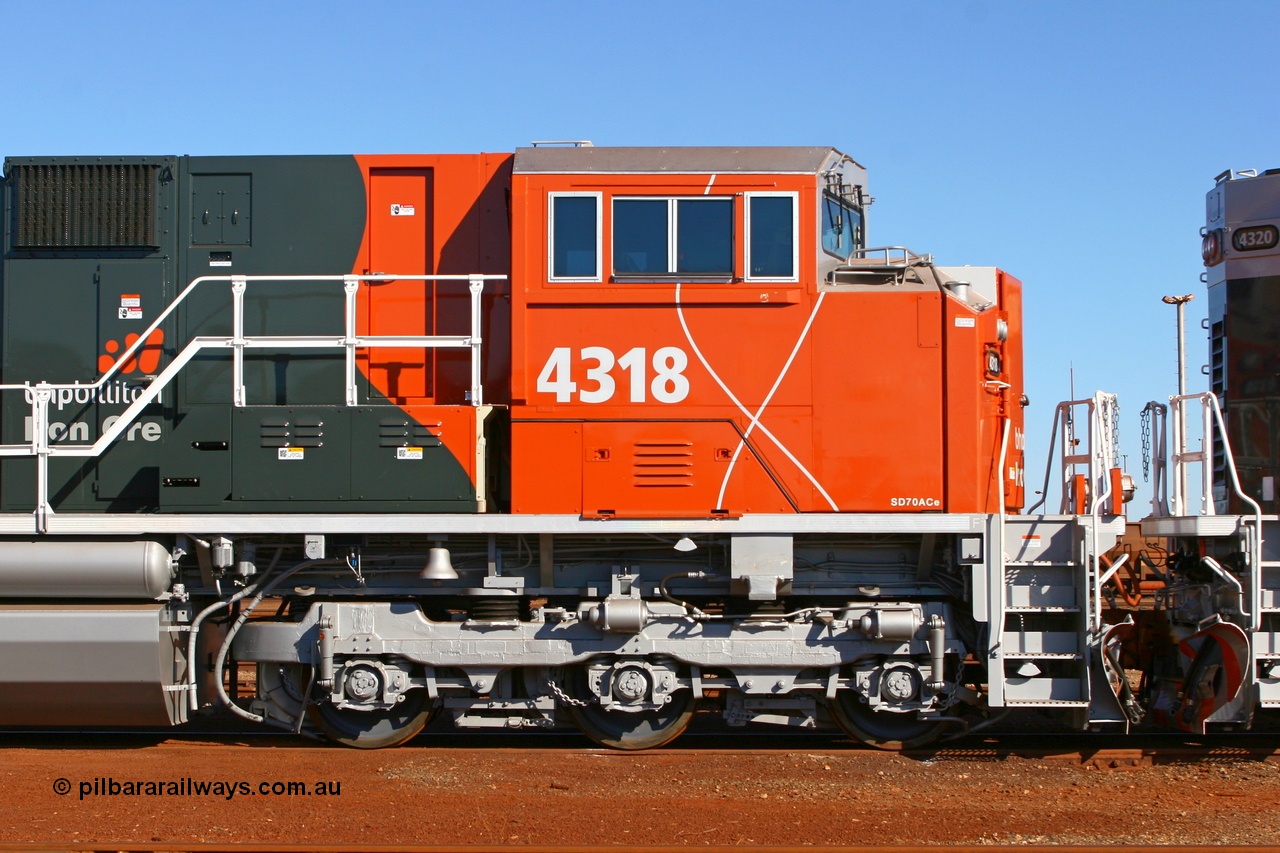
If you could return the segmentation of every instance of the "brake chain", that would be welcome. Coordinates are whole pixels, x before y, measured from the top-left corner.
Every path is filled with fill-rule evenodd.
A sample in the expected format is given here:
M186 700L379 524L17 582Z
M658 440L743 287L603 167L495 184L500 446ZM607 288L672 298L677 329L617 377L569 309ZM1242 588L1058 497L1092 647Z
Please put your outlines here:
M1110 408L1110 422L1109 426L1113 457L1113 464L1118 463L1122 458L1120 447L1119 418L1119 411L1120 405L1117 399L1112 401Z
M586 701L577 699L570 696L562 689L554 678L548 678L545 683L550 693L557 703L569 707L586 707L594 703L592 701Z
M1142 411L1140 420L1141 430L1141 444L1143 483L1149 482L1150 469L1151 435L1151 411L1148 406Z

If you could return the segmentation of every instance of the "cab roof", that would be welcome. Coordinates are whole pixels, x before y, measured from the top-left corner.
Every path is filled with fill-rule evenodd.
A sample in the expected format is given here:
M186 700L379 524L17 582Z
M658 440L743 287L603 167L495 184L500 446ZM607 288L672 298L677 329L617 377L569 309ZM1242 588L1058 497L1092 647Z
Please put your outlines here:
M858 166L846 155L830 147L608 147L575 146L571 147L526 147L516 149L513 170L515 174L573 174L592 173L609 174L705 174L710 173L819 174L845 162Z

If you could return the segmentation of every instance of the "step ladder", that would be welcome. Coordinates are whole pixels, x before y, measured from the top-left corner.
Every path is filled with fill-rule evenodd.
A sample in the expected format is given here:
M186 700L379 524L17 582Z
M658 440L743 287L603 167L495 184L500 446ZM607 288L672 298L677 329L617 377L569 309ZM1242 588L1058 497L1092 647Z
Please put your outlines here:
M1084 708L1090 705L1088 630L1086 610L1088 572L1082 560L1080 519L1073 517L1009 518L1006 524L1004 582L1001 589L1002 605L998 618L999 640L989 679L999 678L1003 683L1003 703L1005 707Z
M1074 711L1073 718L1081 726L1096 722L1128 724L1106 681L1102 658L1101 584L1099 557L1112 548L1124 530L1120 496L1122 481L1116 452L1118 405L1115 395L1097 391L1091 398L1063 402L1057 406L1041 499L1026 510L1027 515L1005 517L1000 522L1002 550L998 565L1001 574L988 590L991 605L989 614L988 693L992 706L1052 708ZM1056 467L1059 490L1058 514L1030 515L1048 504Z
M1256 603L1260 617L1260 629L1254 632L1252 638L1252 654L1259 704L1264 708L1280 708L1280 560L1263 559L1259 565L1260 577L1259 599Z

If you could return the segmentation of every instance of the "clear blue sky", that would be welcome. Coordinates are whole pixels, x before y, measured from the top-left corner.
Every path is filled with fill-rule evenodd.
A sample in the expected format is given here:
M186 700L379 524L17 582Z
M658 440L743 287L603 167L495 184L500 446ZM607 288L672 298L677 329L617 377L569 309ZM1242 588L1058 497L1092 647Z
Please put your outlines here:
M539 138L584 138L601 145L835 145L869 168L871 186L870 241L933 253L942 264L1000 265L1025 282L1031 469L1039 479L1054 402L1067 398L1072 364L1078 397L1100 387L1122 395L1122 449L1140 480L1138 411L1175 390L1174 313L1159 297L1194 292L1189 327L1191 389L1203 389L1205 299L1198 278L1204 194L1222 170L1280 167L1280 97L1275 60L1280 4L1269 2L912 2L449 2L12 2L1 0L6 78L0 155L505 151Z

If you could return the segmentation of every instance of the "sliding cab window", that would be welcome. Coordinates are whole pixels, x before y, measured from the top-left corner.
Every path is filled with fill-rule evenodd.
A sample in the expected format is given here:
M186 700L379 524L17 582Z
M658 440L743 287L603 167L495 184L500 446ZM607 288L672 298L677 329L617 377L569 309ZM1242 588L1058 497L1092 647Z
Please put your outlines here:
M553 281L601 281L600 255L601 233L601 196L597 193L550 193L549 198L549 255L550 261L549 278Z
M745 263L747 280L798 281L798 196L794 193L746 193L745 223L747 248Z
M846 261L857 250L862 248L862 213L854 206L830 193L824 193L822 201L822 247L825 252Z
M695 198L614 198L612 209L612 255L614 278L621 281L664 280L675 278L720 281L731 281L734 274L734 199L730 197L699 197Z

